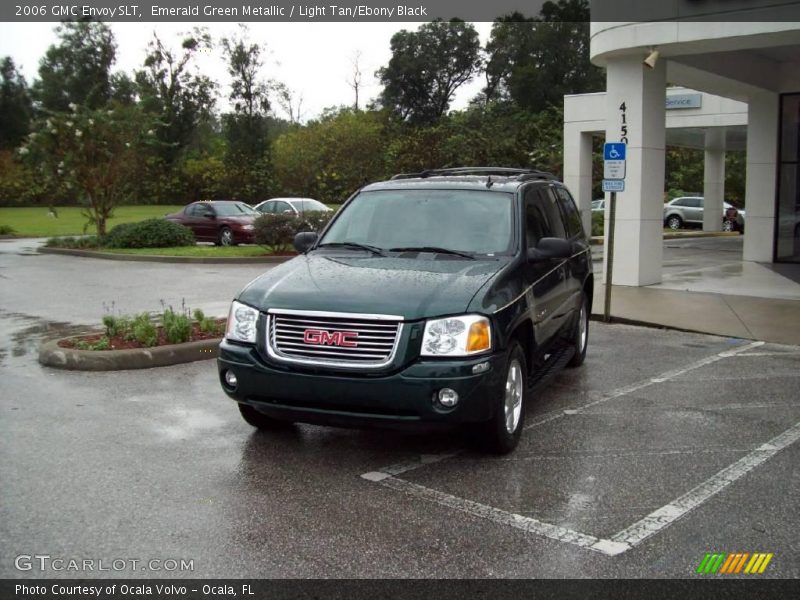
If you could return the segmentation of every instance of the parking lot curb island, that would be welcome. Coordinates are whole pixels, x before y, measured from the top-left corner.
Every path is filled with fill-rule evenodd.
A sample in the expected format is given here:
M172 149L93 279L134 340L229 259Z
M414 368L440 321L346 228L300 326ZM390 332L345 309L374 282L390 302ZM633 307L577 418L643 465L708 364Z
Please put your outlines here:
M148 348L115 350L82 350L60 347L57 340L45 342L40 347L38 360L42 365L59 369L91 371L110 371L140 369L174 365L209 359L216 358L221 338Z

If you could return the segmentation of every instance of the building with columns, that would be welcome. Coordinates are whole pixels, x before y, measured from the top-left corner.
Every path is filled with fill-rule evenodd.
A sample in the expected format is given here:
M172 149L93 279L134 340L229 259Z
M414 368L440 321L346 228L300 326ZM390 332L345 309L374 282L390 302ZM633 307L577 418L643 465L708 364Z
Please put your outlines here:
M725 149L746 149L746 221L743 260L762 262L800 262L800 22L771 20L766 7L753 22L716 21L709 14L706 21L671 19L664 15L657 21L591 23L591 61L607 70L607 93L565 97L564 152L564 181L575 195L587 226L591 217L592 183L592 135L605 135L606 141L627 141L626 190L617 194L614 285L643 286L661 282L664 199L665 148L667 144L705 149L704 182L704 229L720 229L724 191ZM596 4L602 0L592 0L592 19Z

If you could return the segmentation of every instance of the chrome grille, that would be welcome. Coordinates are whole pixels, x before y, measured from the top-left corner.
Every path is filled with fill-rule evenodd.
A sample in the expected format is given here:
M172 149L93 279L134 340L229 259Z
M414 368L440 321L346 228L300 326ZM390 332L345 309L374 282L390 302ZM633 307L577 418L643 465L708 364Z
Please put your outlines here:
M361 368L377 368L389 364L394 356L402 327L402 317L390 315L366 315L360 314L270 309L268 313L267 330L267 349L270 356L281 361L314 365L341 366Z

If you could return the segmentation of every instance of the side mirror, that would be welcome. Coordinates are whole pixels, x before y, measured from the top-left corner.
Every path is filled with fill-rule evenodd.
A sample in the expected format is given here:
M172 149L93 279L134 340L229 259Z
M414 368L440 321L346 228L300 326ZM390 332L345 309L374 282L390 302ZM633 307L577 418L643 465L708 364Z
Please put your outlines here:
M536 247L528 249L527 257L529 262L539 262L551 259L562 259L569 258L572 254L572 246L569 241L561 238L554 238L542 238L538 243Z
M294 240L294 248L300 253L304 253L315 244L318 238L318 234L315 232L300 232L295 235Z
M293 213L293 211L289 209L285 209L284 211L283 209L283 214L287 214L292 215Z

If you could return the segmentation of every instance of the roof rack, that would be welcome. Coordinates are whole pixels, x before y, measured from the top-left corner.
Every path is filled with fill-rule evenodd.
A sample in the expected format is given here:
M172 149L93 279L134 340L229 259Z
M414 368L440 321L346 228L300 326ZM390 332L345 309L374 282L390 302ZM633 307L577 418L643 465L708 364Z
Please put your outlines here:
M512 177L520 181L535 179L547 179L556 180L557 178L550 173L544 171L533 169L512 168L502 167L457 167L453 168L447 168L426 170L416 173L403 173L394 175L391 180L418 178L425 178L433 176L462 175Z

